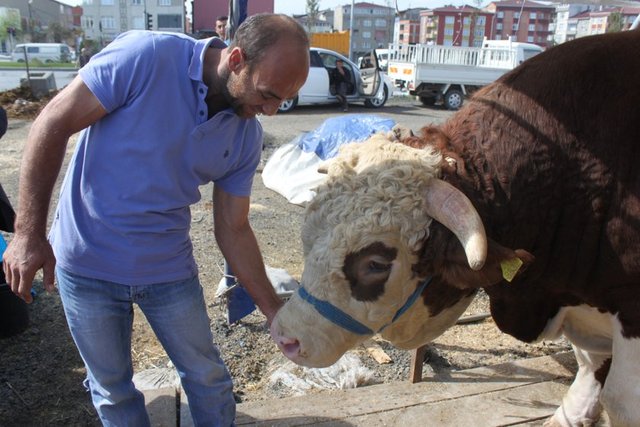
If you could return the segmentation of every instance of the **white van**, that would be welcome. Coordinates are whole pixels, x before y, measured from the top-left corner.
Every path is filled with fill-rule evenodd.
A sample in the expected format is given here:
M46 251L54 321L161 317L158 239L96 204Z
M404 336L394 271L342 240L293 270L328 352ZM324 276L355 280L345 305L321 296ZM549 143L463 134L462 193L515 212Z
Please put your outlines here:
M61 43L28 43L24 44L17 44L12 53L12 61L17 62L25 62L25 49L29 62L36 59L45 63L58 62L69 62L73 60L72 51L68 45Z

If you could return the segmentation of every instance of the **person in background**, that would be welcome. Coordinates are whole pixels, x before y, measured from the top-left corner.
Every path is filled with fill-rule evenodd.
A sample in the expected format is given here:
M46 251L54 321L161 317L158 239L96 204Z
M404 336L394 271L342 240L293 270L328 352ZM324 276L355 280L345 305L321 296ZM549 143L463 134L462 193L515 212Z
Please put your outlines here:
M332 70L331 77L331 83L335 89L335 96L340 102L344 113L348 111L348 106L347 97L349 86L351 83L351 75L348 69L344 65L343 60L338 58L336 61L336 67Z
M227 31L228 17L226 16L220 16L216 18L215 29L216 33L217 33L219 38L223 40L227 45L230 44L230 40L227 39Z
M236 415L231 377L214 343L189 233L191 220L190 206L200 200L199 186L214 182L213 206L214 232L219 248L235 274L270 324L282 303L268 279L259 247L248 219L252 182L261 154L263 131L256 114L274 115L283 100L294 97L307 78L309 67L309 41L304 29L293 18L283 15L257 14L244 21L229 48L218 38L197 40L182 34L145 31L124 32L78 71L78 76L46 106L31 126L22 161L15 233L4 255L4 271L12 291L28 303L35 273L42 268L44 288L54 291L54 272L70 331L85 364L92 401L104 426L149 426L143 395L134 387L131 351L133 303L139 306L177 370L187 397L192 418L196 426L231 426ZM49 204L70 136L82 130L69 165L48 239L46 231Z

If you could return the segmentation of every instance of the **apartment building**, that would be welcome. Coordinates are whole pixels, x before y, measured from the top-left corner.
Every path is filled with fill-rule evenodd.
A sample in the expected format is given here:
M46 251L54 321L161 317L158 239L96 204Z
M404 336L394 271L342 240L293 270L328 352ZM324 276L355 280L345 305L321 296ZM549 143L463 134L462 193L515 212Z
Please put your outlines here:
M453 6L448 6L421 12L421 23L425 23L424 30L421 27L420 38L425 43L430 43L447 46L457 46L476 47L481 46L482 42L485 37L491 38L491 33L493 24L494 14L466 5L457 7Z
M395 18L395 9L393 8L365 2L359 2L354 4L353 22L353 30L351 34L351 43L352 59L356 58L365 54L376 48L386 48L393 39L393 35ZM347 31L351 29L351 4L334 8L334 28L338 31Z
M493 2L488 5L486 10L495 14L495 19L492 34L494 39L507 39L512 38L514 41L532 43L539 45L543 47L547 47L553 44L551 28L551 25L555 16L555 6L550 4L545 4L527 0L505 0L507 1Z
M104 46L113 40L119 34L126 31L135 29L140 30L149 29L162 31L185 32L185 12L183 0L84 0L82 5L83 9L83 15L81 21L86 39L96 42L100 46Z

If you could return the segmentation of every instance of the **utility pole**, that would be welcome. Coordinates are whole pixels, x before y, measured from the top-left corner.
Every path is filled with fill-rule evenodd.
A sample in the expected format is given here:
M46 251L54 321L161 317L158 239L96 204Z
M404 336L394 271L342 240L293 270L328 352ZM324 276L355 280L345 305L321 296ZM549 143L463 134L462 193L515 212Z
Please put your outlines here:
M33 0L28 0L28 10L29 20L28 24L30 37L30 41L33 42L33 29L32 10L32 6Z
M354 0L352 0L351 3L350 15L349 36L349 59L353 61L353 38L354 30L353 32L354 14Z

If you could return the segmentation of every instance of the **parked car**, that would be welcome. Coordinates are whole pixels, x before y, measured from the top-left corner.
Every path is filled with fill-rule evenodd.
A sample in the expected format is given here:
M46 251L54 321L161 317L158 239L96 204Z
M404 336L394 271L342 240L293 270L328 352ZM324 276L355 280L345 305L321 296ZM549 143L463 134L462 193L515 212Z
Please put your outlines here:
M37 59L45 63L58 62L72 62L74 59L74 54L68 45L61 43L27 43L23 44L17 44L12 53L12 60L16 62L25 62L25 48L26 50L26 54L29 61Z
M365 106L372 108L379 108L385 105L388 98L393 92L393 84L386 74L381 71L378 65L376 56L373 51L371 55L370 67L361 69L346 57L334 51L322 48L310 47L310 68L308 78L296 97L282 102L278 112L289 112L298 105L327 104L338 103L336 96L332 94L330 78L331 72L336 66L336 60L341 59L351 75L352 80L347 97L347 102L364 102Z

